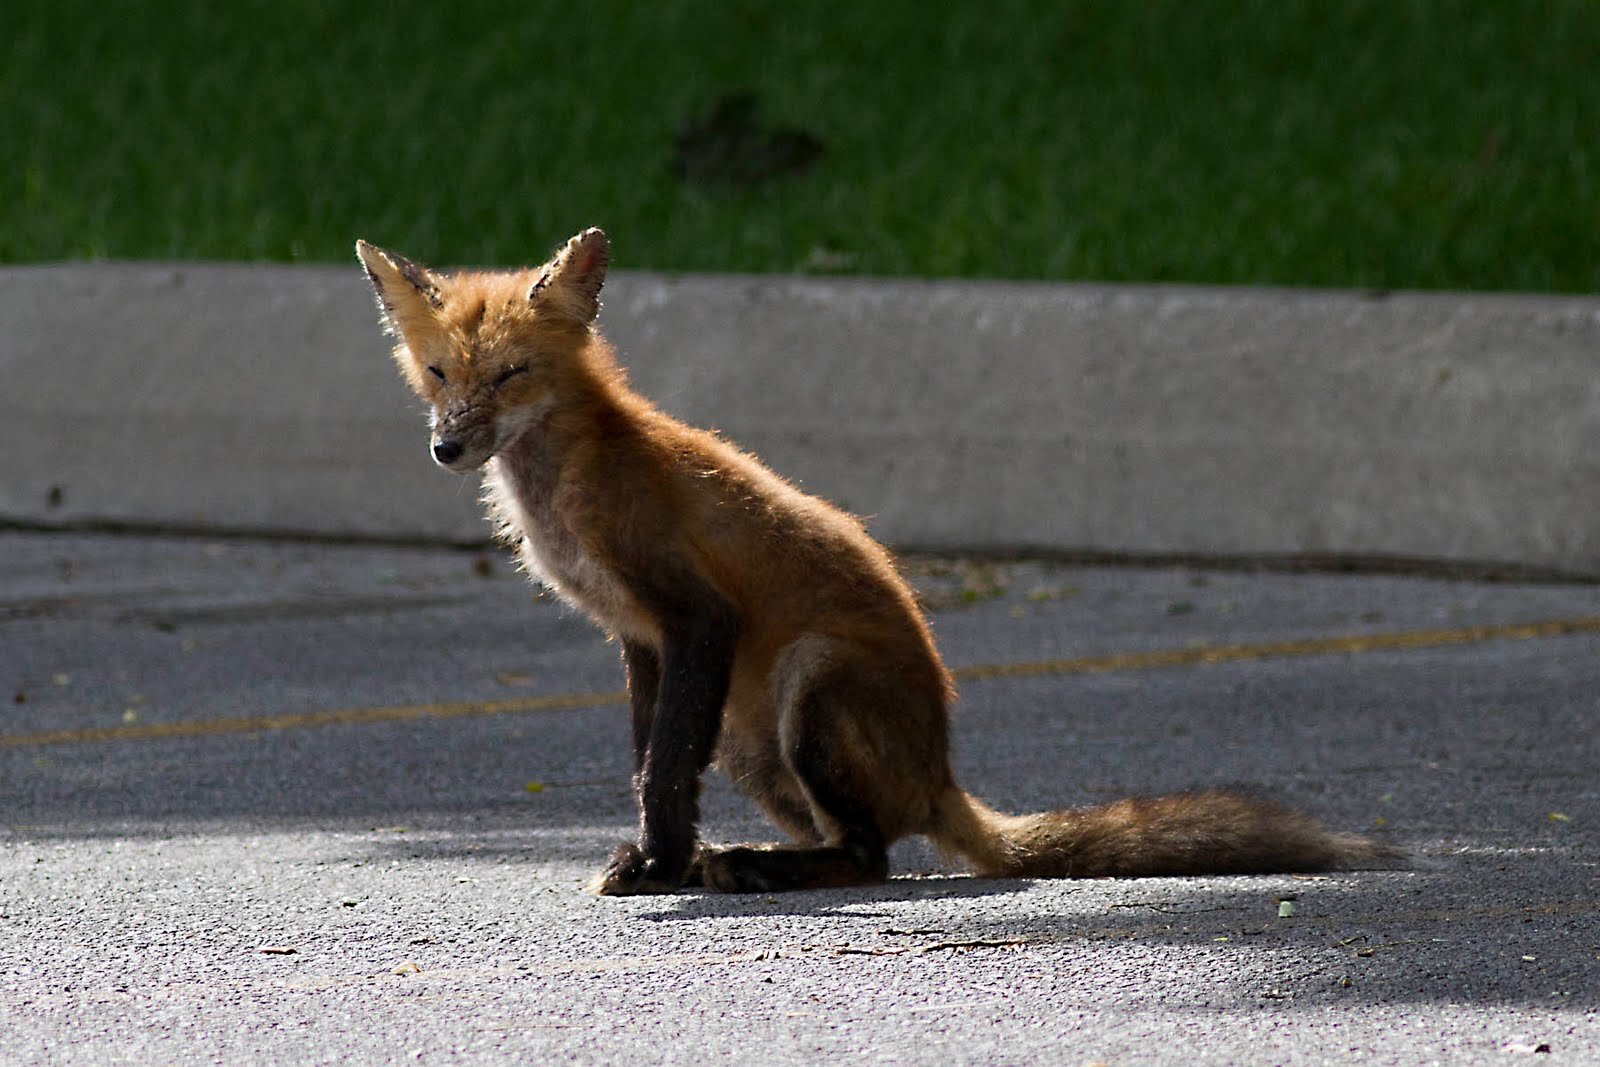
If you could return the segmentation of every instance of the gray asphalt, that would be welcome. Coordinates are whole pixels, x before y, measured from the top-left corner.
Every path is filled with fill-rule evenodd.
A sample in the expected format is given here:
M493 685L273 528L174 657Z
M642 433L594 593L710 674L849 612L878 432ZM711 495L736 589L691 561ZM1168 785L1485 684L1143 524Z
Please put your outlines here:
M1413 856L1407 869L1305 877L1006 883L965 878L917 842L899 847L885 887L776 896L598 899L581 888L633 821L618 654L585 621L533 593L499 555L462 550L6 531L0 544L0 1063L558 1062L1285 1063L1600 1062L1600 747L1592 723L1600 681L1600 590L1593 586L1484 584L1404 576L1303 575L912 560L949 662L969 669L954 729L961 781L995 805L1023 811L1203 785L1242 784L1307 809L1333 825L1379 833ZM733 789L714 779L704 798L708 839L760 839L769 832ZM1155 666L1146 652L1195 657L1225 647L1225 662ZM1399 633L1420 636L1334 646L1293 643ZM578 708L524 710L546 697L572 697ZM1515 625L1590 619L1561 633ZM983 676L1005 664L1037 664L1033 674Z

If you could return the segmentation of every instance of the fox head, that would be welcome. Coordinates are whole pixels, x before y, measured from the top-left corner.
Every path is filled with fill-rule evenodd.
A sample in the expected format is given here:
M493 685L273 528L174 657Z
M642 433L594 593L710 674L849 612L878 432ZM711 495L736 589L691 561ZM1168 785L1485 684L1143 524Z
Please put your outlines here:
M517 271L442 274L359 240L355 249L374 288L385 324L397 341L393 354L411 388L432 407L430 452L437 464L458 472L477 468L550 412L588 351L608 261L608 239L599 228L578 233L544 266Z

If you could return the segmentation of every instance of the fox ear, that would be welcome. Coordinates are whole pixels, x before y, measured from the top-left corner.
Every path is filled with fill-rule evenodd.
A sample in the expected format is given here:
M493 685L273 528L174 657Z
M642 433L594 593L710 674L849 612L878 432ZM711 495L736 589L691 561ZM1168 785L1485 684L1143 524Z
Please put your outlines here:
M544 269L529 290L528 298L530 302L571 318L581 325L587 325L594 320L600 309L599 294L604 282L609 260L609 240L600 228L590 228L571 238L563 248Z
M372 284L385 320L392 331L409 342L418 339L423 334L437 330L439 323L434 313L443 308L443 297L439 281L428 269L394 253L388 252L359 239L356 244L356 252Z

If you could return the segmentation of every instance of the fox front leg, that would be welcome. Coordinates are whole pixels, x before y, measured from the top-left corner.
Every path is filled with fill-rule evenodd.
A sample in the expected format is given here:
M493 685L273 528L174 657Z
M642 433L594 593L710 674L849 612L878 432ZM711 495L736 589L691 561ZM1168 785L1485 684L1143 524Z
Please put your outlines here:
M738 623L730 606L712 591L706 589L693 614L680 614L666 633L661 651L628 642L623 648L628 667L635 763L634 790L641 820L638 843L619 846L592 888L603 896L671 892L686 883L696 854L699 782L714 752L728 690Z
M623 641L623 657L627 674L634 762L633 775L636 803L641 803L639 785L650 745L650 737L660 696L661 658L654 648L639 642ZM633 893L668 892L676 887L658 878L649 868L644 852L636 843L625 843L614 850L606 868L595 880L590 888L603 895L620 895Z

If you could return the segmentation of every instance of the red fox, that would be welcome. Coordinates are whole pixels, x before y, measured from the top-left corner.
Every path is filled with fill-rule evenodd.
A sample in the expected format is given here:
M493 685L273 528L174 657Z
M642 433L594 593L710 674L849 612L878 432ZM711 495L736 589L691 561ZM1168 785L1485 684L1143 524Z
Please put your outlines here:
M1391 854L1367 838L1327 831L1306 816L1251 797L1212 791L1119 801L1102 807L1013 816L994 811L957 785L948 758L948 708L955 692L919 606L890 556L853 517L797 489L716 435L675 421L633 391L595 324L610 255L606 234L589 228L539 268L444 275L360 241L356 249L375 290L401 372L432 411L431 455L456 473L484 468L487 503L503 540L517 549L528 571L619 640L629 685L638 840L618 847L591 887L601 894L665 893L690 885L731 893L865 885L887 879L890 843L920 833L985 876L1065 878L1279 872L1358 867ZM793 844L710 848L697 840L699 778L713 761L793 839Z

